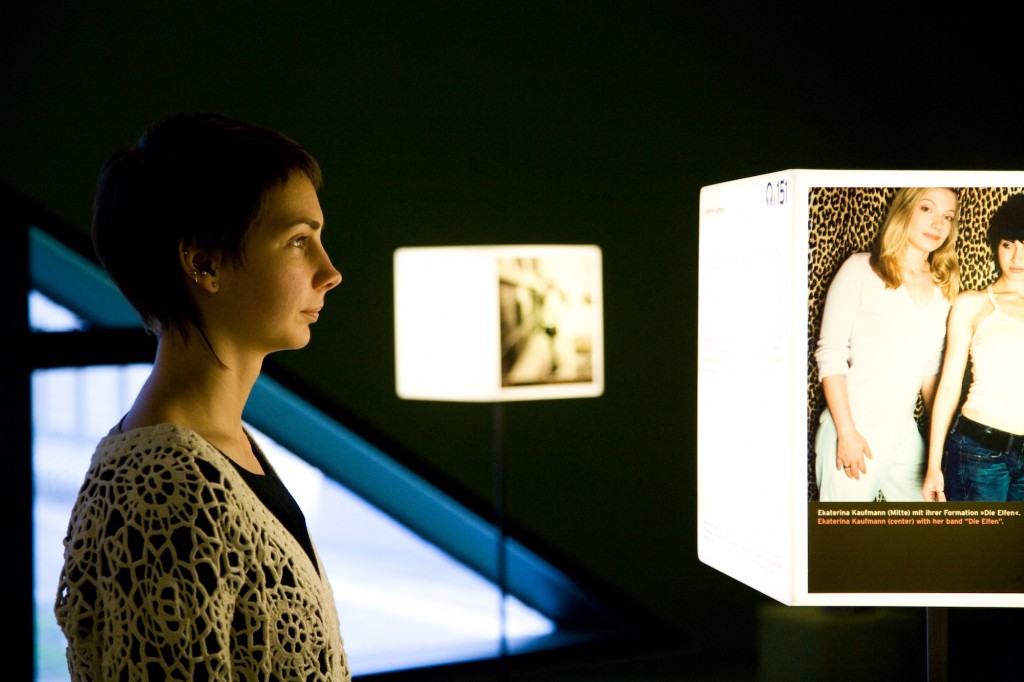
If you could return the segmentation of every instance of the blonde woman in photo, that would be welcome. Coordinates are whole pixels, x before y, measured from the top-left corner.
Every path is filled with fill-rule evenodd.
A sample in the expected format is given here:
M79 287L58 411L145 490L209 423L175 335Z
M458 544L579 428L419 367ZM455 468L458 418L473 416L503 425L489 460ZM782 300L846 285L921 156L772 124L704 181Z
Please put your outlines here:
M949 188L902 188L896 192L871 253L855 253L840 266L827 292L815 357L827 407L821 415L815 439L816 471L820 500L870 502L882 495L886 501L922 501L921 487L925 470L925 446L915 416L919 396L929 411L937 386L948 312L960 286L955 244L958 227L958 196Z

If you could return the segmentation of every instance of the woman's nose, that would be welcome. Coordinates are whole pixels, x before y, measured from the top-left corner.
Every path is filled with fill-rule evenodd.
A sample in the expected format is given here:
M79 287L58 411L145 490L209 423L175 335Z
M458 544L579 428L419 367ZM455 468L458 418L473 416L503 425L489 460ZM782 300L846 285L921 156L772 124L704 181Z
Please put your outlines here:
M326 276L326 281L324 285L326 289L331 289L340 284L343 278L339 270L334 267L328 258L327 263Z
M320 281L322 282L321 287L327 290L334 288L342 282L342 276L339 270L334 267L328 254L325 249L321 249L322 253L322 262L319 274Z

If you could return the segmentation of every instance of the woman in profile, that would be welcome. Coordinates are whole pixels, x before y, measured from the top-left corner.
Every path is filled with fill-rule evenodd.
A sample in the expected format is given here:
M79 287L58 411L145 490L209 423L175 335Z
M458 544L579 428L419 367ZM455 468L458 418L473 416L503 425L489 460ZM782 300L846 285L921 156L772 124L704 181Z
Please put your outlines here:
M815 439L816 473L821 501L871 502L881 496L888 501L920 501L925 467L925 447L915 414L920 396L926 411L930 409L938 381L948 312L960 286L955 244L958 228L958 196L949 188L902 188L896 192L871 253L854 253L840 267L827 292L815 357L827 407L821 415Z
M949 317L946 352L932 416L927 471L922 488L925 501L1024 501L1024 194L1011 196L992 216L987 237L999 277L983 291L965 291L957 298ZM968 358L972 363L971 384L963 405L954 419L961 396Z
M101 170L93 216L93 239L99 260L158 341L152 372L129 410L98 444L69 518L54 615L67 641L66 657L71 680L292 680L340 682L350 679L332 590L301 510L242 421L243 410L267 354L307 346L327 293L342 281L322 243L323 216L317 194L322 178L318 163L301 146L277 132L212 114L179 114L156 122L135 145L111 155Z

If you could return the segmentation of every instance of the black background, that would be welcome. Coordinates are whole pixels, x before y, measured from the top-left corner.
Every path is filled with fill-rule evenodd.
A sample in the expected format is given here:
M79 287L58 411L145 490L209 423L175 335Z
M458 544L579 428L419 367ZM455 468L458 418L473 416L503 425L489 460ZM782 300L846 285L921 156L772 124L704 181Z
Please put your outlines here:
M642 2L265 2L216 1L67 3L47 1L6 4L0 15L0 178L85 233L97 168L108 151L133 139L147 123L174 110L211 109L283 130L307 146L325 168L326 244L346 280L330 297L308 349L273 358L323 397L321 401L394 442L410 463L462 498L486 505L492 497L491 408L484 405L400 401L394 393L391 257L398 246L503 243L595 243L603 251L607 389L601 398L506 405L507 510L511 527L688 638L697 657L714 663L753 660L757 641L757 609L767 598L700 563L696 556L695 368L698 198L703 185L791 168L1020 170L1024 154L1017 66L997 52L999 19L925 7L896 20L885 8ZM739 394L737 429L751 404Z

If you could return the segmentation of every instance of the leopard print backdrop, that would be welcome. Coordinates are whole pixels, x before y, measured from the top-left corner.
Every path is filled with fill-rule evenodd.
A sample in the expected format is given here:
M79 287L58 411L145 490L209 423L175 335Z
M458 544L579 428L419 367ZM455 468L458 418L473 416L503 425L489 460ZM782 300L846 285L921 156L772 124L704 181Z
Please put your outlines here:
M808 275L808 358L807 487L809 500L814 501L819 498L814 472L814 434L818 419L825 405L814 354L827 289L836 271L848 256L856 252L869 251L897 188L815 187L809 190L808 230L809 234ZM1024 188L953 187L959 197L960 227L957 245L962 290L982 290L995 279L995 268L987 242L988 221L997 208L1011 195L1023 192ZM919 402L918 415L923 424L923 409Z

